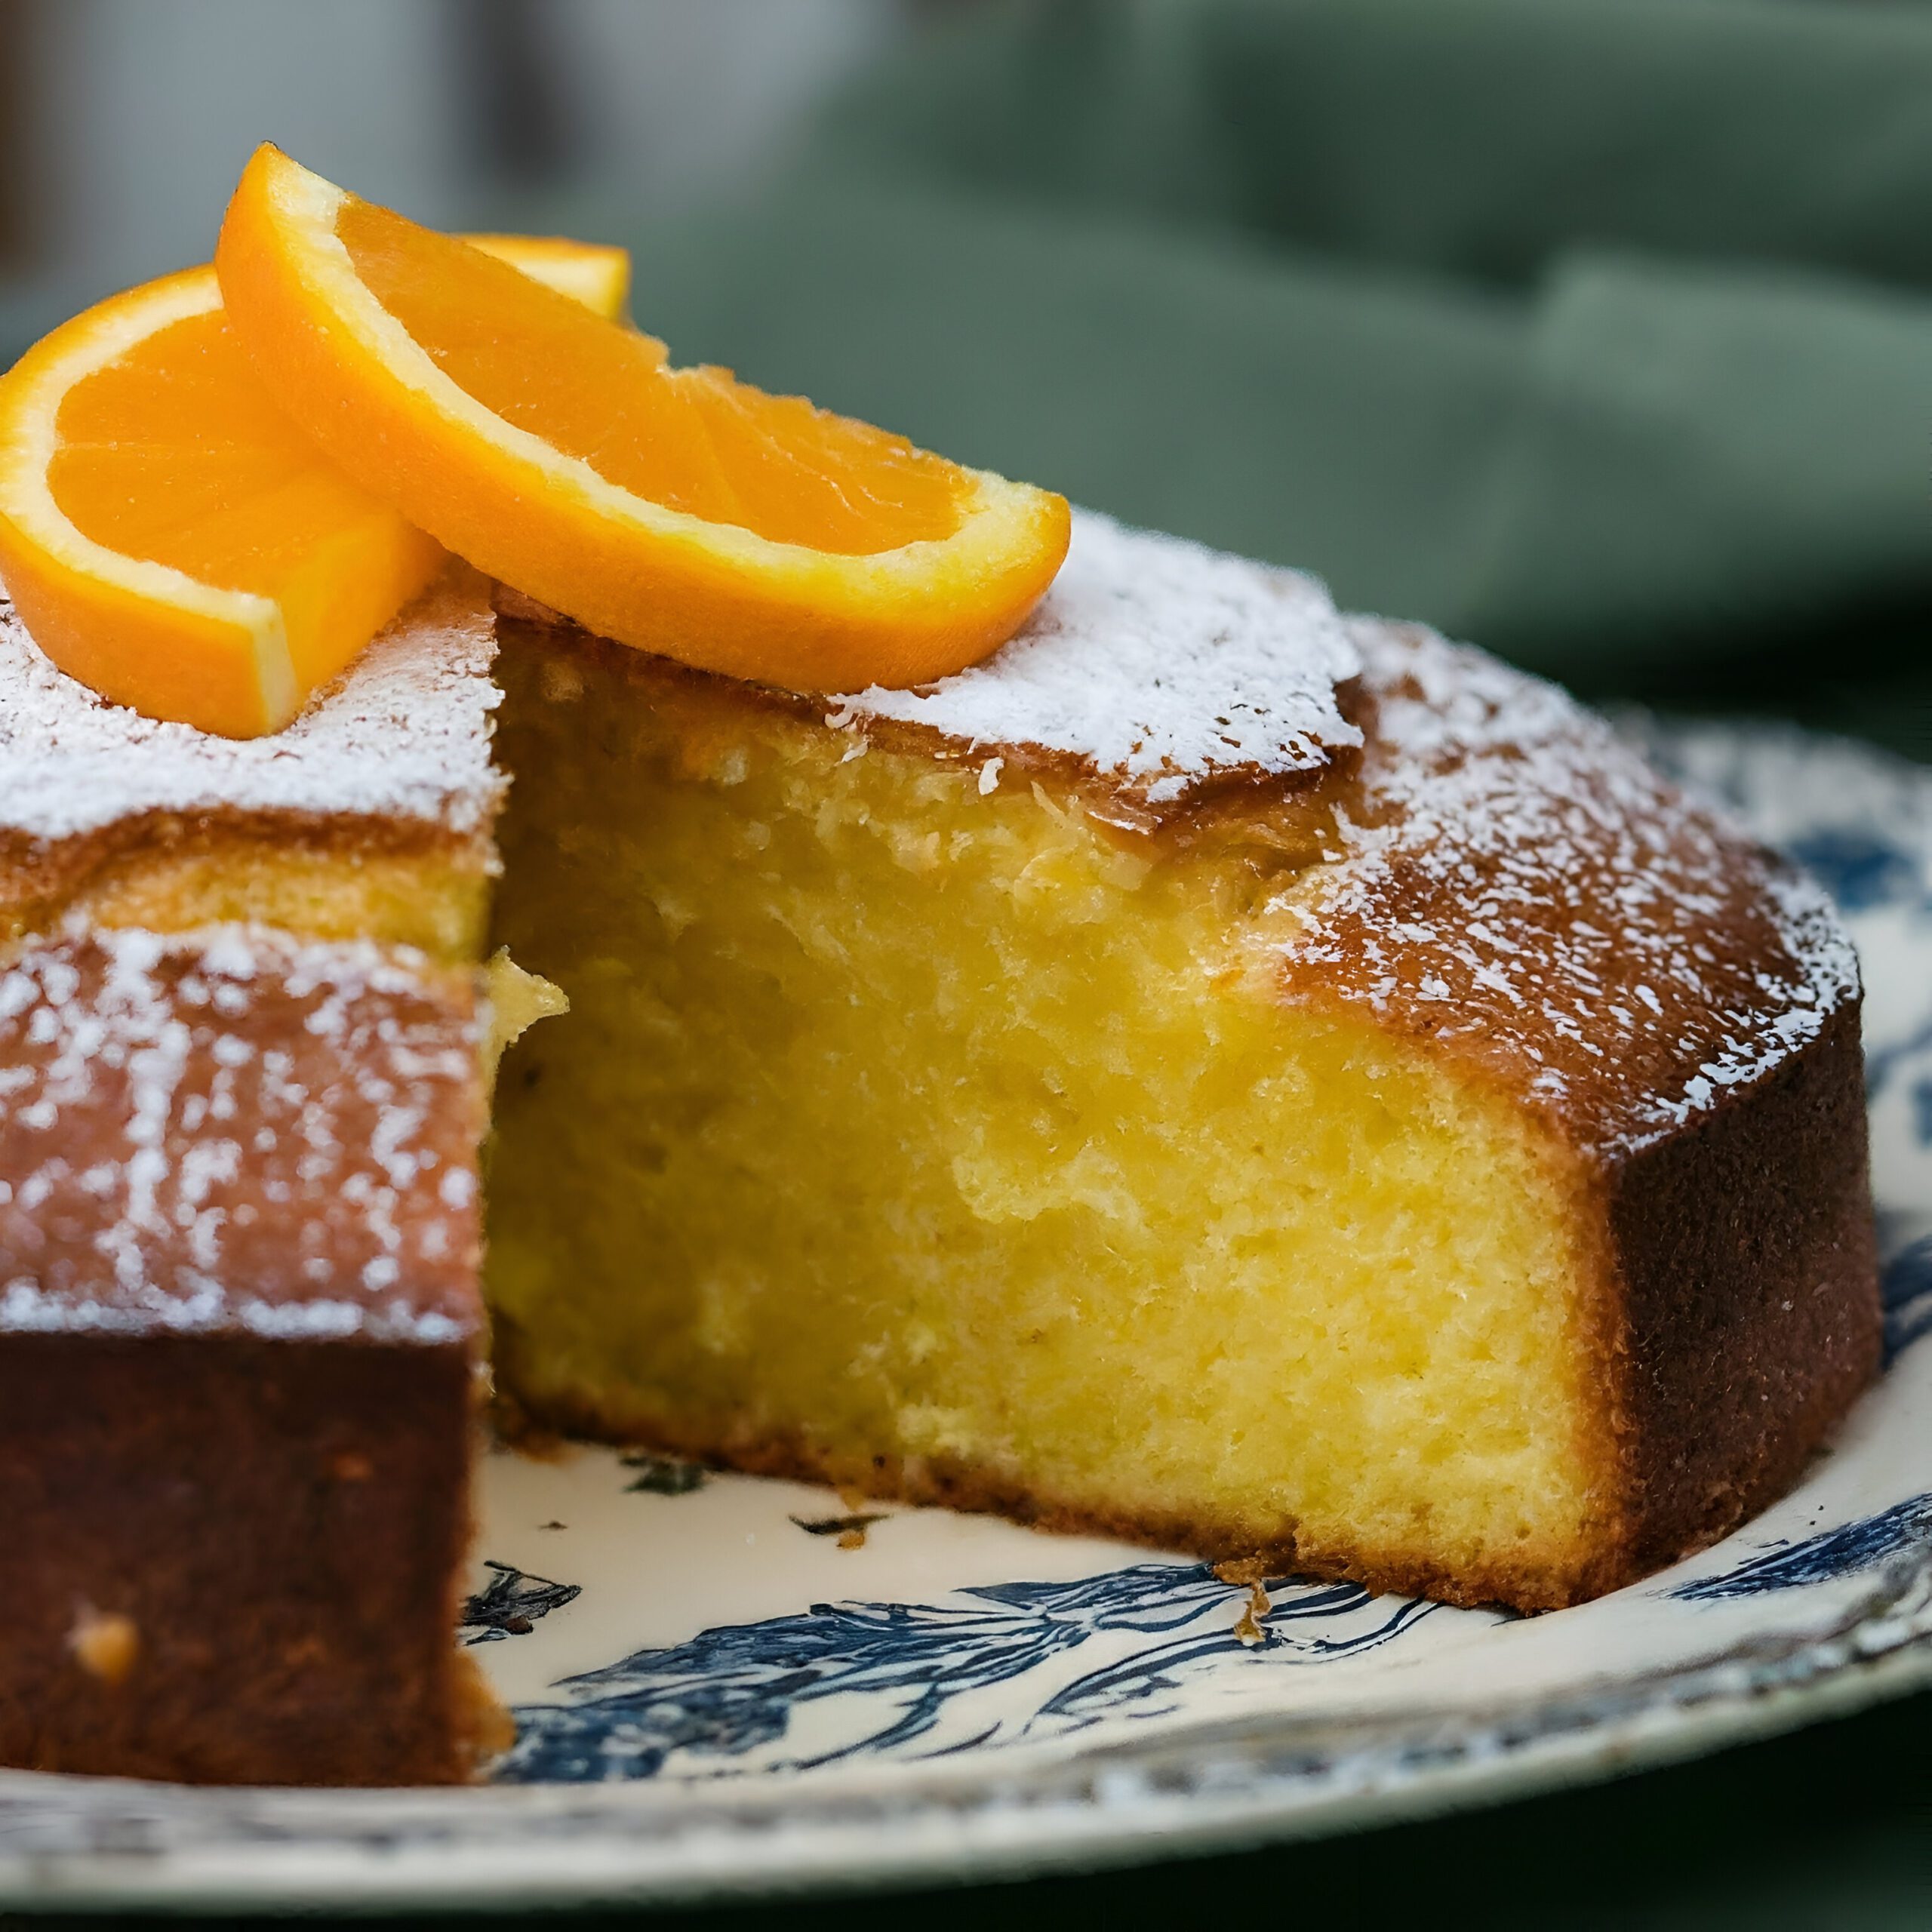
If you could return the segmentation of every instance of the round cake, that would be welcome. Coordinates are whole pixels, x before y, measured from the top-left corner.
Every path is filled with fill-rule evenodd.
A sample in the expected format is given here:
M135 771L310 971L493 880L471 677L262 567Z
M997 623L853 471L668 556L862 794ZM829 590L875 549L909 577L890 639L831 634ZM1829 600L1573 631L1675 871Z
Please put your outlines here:
M238 743L135 717L61 677L11 617L0 629L0 1484L24 1608L0 1669L0 1761L210 1780L373 1783L467 1776L492 1734L451 1643L481 1366L525 1423L893 1495L1114 1534L1229 1562L1534 1611L1615 1589L1721 1534L1789 1483L1876 1368L1879 1333L1853 954L1816 886L1678 793L1559 691L1414 627L1341 617L1313 581L1081 515L1062 578L1021 633L988 662L929 688L802 697L675 667L453 574L281 735ZM486 1162L485 955L500 946L569 1000L503 1057ZM497 968L499 1014L526 983Z

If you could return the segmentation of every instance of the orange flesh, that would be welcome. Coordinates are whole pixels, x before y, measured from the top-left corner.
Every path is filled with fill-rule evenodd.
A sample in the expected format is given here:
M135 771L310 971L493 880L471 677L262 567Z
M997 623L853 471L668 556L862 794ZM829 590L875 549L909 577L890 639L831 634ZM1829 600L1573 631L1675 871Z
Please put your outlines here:
M84 535L117 553L174 567L204 583L277 598L315 558L316 548L380 512L365 494L324 461L272 405L218 311L179 321L137 343L127 355L73 386L60 403L48 485L57 504Z
M460 387L483 406L594 469L606 481L666 508L821 552L864 555L953 535L960 522L953 466L882 430L818 409L804 398L771 396L715 368L671 369L663 343L602 319L475 248L352 196L343 204L336 229L363 284Z

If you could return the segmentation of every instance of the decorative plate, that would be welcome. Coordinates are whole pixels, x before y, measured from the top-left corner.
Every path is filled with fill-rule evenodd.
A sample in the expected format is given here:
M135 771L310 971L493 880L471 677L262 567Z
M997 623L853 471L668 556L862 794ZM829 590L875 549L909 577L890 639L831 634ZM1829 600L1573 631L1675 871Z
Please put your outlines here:
M1932 773L1791 731L1631 723L1653 755L1808 863L1833 890L1863 954L1875 1174L1886 1263L1889 1369L1799 1490L1718 1546L1647 1582L1580 1608L1530 1620L1284 1579L1254 1600L1197 1563L927 1510L850 1510L829 1493L591 1450L557 1463L493 1456L484 1473L478 1573L461 1633L517 1713L518 1740L491 1786L455 1792L217 1791L0 1772L0 1901L225 1905L506 1904L702 1895L1091 1864L1359 1825L1598 1777L1781 1729L1932 1681L1932 1345L1918 1340L1932 1324Z

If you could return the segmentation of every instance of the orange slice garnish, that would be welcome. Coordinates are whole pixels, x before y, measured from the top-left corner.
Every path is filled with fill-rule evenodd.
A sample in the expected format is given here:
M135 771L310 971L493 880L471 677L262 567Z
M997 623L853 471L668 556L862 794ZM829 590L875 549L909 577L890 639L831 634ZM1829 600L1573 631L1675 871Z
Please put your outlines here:
M631 265L628 250L617 246L591 244L568 238L497 234L472 234L464 237L469 245L509 265L602 317L616 321L623 317L629 294Z
M592 316L462 242L354 198L265 146L250 162L224 220L216 263L235 331L291 419L361 485L478 567L612 638L706 669L807 691L933 679L984 657L1014 632L1051 581L1066 549L1069 512L1060 497L954 464L872 426L741 384L720 368L671 368L661 342Z
M151 715L234 737L270 733L290 721L312 692L336 675L436 571L445 554L434 540L344 475L296 429L266 393L226 321L214 269L204 266L142 286L86 310L39 342L0 383L0 576L39 646L59 666L106 697ZM629 266L623 251L493 236L485 243L502 258L621 311Z

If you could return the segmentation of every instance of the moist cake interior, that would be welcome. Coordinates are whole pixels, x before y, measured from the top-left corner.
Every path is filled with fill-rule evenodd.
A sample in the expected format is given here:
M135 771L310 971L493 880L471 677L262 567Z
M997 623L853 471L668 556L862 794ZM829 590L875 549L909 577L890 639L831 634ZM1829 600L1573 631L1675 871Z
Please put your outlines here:
M1583 1278L1567 1170L1507 1103L1370 1024L1284 1005L1268 961L1296 913L1296 880L1333 836L1327 807L1237 798L1189 826L1121 831L1084 811L1078 783L918 744L862 743L823 718L575 633L500 626L498 755L511 773L496 937L572 1002L510 1051L500 1081L488 1177L487 1272L500 1384L550 1423L888 1493L1008 1508L1232 1558L1271 1549L1387 1574L1450 1567L1552 1579L1576 1565L1595 1506L1575 1285Z

